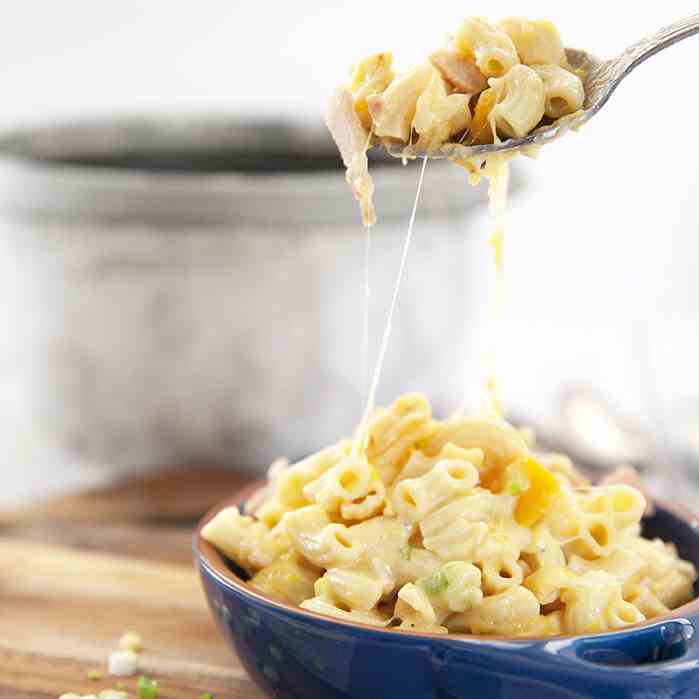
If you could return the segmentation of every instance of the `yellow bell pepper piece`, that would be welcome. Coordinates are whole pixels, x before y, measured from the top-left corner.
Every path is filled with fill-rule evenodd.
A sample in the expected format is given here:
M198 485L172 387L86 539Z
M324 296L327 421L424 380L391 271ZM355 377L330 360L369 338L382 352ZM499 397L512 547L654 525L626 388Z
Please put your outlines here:
M493 143L494 139L492 128L490 122L490 113L496 102L496 91L492 88L488 88L479 95L470 127L471 140L474 145L479 144L486 144Z
M520 495L515 508L515 518L518 523L524 526L531 527L543 517L551 504L560 491L560 486L551 472L532 458L527 458L521 464L529 483L528 489Z

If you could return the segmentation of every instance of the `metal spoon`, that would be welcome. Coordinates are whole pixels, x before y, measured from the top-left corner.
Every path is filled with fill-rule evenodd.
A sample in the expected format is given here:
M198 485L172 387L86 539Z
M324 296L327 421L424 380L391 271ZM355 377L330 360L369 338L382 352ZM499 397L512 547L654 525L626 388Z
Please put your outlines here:
M395 157L419 157L463 159L473 156L509 151L529 146L538 146L557 139L570 129L579 128L600 110L623 79L643 61L667 47L699 32L699 14L694 14L665 27L632 45L616 57L609 60L602 60L582 50L566 48L567 60L573 70L581 69L584 73L583 81L586 95L582 110L557 120L554 124L541 127L523 138L506 140L499 143L473 146L456 143L447 143L435 149L425 150L414 146L388 142L378 138L373 139L372 143Z

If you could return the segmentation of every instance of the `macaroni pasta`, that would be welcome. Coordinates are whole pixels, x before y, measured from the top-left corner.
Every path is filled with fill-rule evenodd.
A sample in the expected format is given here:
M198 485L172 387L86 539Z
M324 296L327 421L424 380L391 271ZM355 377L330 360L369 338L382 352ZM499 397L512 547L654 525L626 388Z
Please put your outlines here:
M273 596L315 612L369 624L438 633L460 632L514 636L602 632L661 615L691 599L696 573L691 564L679 558L673 545L639 536L646 503L641 491L623 483L591 487L563 454L539 454L519 431L500 418L454 418L443 422L434 419L427 399L418 394L403 396L388 409L376 412L353 440L347 440L293 465L276 466L252 516L232 507L219 512L202 530L202 536L252 575L249 583Z

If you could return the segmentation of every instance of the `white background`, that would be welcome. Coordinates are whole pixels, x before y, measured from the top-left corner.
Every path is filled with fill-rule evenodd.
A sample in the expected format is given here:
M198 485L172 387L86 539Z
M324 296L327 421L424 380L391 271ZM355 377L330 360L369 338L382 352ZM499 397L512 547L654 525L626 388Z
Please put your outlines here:
M543 151L538 162L522 164L533 182L508 212L506 340L500 354L507 402L519 414L555 421L555 392L570 381L595 385L637 419L651 421L655 412L665 416L699 394L696 364L699 353L699 284L696 271L699 219L699 141L697 137L699 36L662 53L636 71L613 97L607 108L582 131ZM53 3L26 0L5 6L0 54L0 126L5 128L69 117L105 114L214 111L300 115L319 120L327 92L346 75L347 68L359 55L391 48L402 66L420 60L464 15L479 12L496 17L514 13L548 17L558 25L565 42L607 57L660 26L697 10L695 3L676 0L659 3L490 2L481 6L436 0L424 3L366 1L280 2L69 1ZM16 404L9 388L2 396L6 473L16 474L3 484L0 500L12 500L85 478L77 465L54 464L34 438L31 425L13 411ZM21 314L21 299L3 300Z

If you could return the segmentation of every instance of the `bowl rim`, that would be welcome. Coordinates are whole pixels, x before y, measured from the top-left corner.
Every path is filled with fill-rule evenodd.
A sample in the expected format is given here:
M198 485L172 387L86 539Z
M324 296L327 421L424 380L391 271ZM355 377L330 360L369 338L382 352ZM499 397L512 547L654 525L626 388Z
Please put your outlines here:
M395 627L383 627L357 621L342 619L305 609L282 601L254 587L243 580L229 568L220 552L202 537L201 530L214 516L227 507L240 506L254 493L266 485L266 481L257 479L234 494L210 508L197 524L193 540L193 548L196 559L223 586L252 599L293 615L351 628L383 634L393 637L397 635L417 639L510 643L520 645L538 641L549 641L561 639L573 639L600 638L625 634L632 631L650 627L669 620L691 616L699 612L699 596L666 614L610 631L581 634L537 635L516 637L504 635L467 634L458 632L445 634L408 630ZM654 497L655 504L687 524L699 535L699 518L689 509L683 505Z

